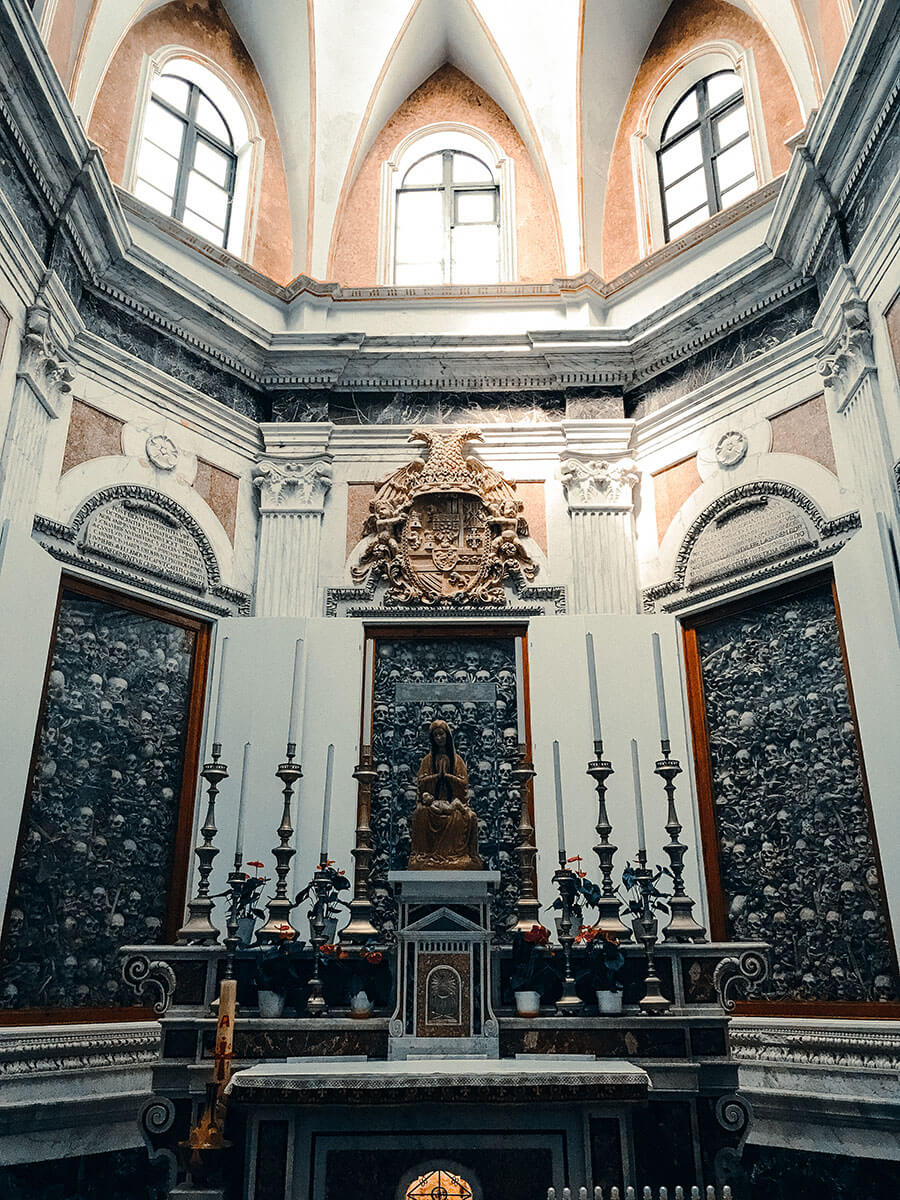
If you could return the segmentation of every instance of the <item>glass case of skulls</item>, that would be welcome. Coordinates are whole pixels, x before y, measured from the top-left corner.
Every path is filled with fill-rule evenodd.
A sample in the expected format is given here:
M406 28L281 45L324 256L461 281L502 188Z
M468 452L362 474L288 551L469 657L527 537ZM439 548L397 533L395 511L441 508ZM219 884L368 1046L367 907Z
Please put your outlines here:
M111 1007L134 1005L134 993L120 979L119 946L165 941L173 911L183 898L173 894L176 857L189 830L193 787L184 788L190 714L200 708L207 633L204 623L170 615L85 585L66 583L62 589L35 749L32 780L25 806L0 950L0 992L4 1009Z
M693 712L694 728L705 720L708 773L725 928L713 933L738 940L765 940L772 945L772 979L765 985L767 1000L861 1002L899 998L895 952L888 920L877 850L865 787L831 581L826 579L806 590L769 599L695 624L696 658L702 678L704 712Z
M517 756L516 715L515 639L523 631L515 630L499 635L478 635L448 631L443 635L401 637L391 634L375 635L372 747L377 778L372 786L371 817L373 852L370 887L375 923L389 939L395 930L395 906L387 885L387 871L406 869L410 851L410 820L417 801L416 776L422 759L429 749L429 724L439 718L447 721L453 732L455 747L466 763L469 779L469 803L478 816L479 852L487 869L501 872L501 886L492 911L496 929L504 930L515 916L520 866L516 852L522 797L511 774Z

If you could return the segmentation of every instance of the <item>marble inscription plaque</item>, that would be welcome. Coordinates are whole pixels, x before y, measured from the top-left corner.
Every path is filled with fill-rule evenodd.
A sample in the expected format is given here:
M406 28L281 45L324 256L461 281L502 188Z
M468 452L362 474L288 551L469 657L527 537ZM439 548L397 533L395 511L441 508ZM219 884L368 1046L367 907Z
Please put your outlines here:
M465 702L482 703L495 703L497 696L496 684L492 682L480 682L440 683L435 682L421 683L399 683L395 690L395 703L404 704L443 703L461 704Z
M84 547L99 555L136 568L151 575L185 585L195 590L205 590L208 581L206 568L200 549L187 530L165 512L153 506L126 501L105 505L91 517L85 532Z
M747 570L758 563L773 560L813 545L814 541L805 522L794 507L771 497L759 497L726 513L701 533L691 555L686 575L687 587Z

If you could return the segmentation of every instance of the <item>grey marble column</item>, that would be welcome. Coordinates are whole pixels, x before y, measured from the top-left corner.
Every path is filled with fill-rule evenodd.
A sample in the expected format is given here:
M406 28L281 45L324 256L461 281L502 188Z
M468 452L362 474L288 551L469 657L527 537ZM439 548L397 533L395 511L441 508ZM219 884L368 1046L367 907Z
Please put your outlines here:
M573 560L573 590L571 611L578 614L599 613L637 613L638 597L632 491L639 478L639 473L631 457L617 459L587 460L568 458L561 463L561 478L568 503L571 525Z
M282 616L309 617L319 615L318 596L319 555L324 504L332 483L332 468L328 461L265 458L253 468L253 481L258 491L260 526L255 602L255 615L260 616Z
M60 416L65 399L70 392L74 374L52 334L49 308L39 299L27 311L15 386L0 457L0 520L9 519L12 524L32 524L43 469L48 425Z

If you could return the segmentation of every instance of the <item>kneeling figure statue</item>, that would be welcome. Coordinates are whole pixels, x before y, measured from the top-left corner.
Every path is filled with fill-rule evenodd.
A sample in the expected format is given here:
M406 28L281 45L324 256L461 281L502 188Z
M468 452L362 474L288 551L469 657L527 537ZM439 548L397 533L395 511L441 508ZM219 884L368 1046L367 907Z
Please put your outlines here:
M430 751L422 760L417 776L418 801L411 822L411 852L408 865L409 870L483 870L483 863L478 853L478 835L477 816L468 803L468 773L464 761L455 751L451 729L444 720L435 720L429 728Z

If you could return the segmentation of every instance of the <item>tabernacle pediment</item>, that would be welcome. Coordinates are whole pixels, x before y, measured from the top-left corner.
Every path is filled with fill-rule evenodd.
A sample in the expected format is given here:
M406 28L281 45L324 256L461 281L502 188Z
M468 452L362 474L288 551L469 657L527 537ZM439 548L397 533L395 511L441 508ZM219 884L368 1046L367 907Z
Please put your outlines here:
M475 933L483 933L483 929L478 925L450 908L444 905L425 916L411 923L406 928L405 933L446 934Z

